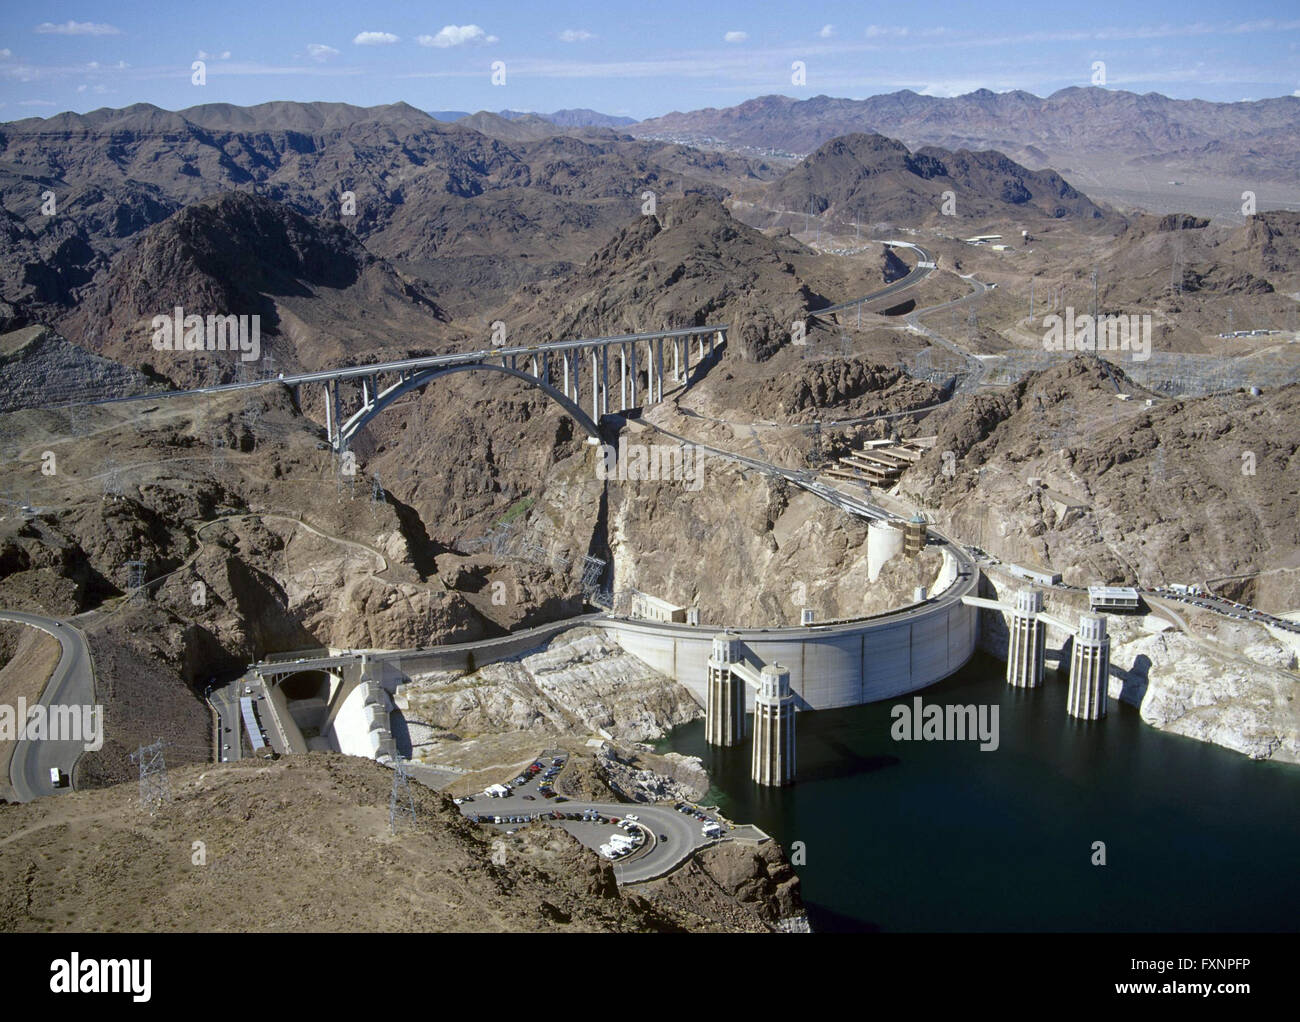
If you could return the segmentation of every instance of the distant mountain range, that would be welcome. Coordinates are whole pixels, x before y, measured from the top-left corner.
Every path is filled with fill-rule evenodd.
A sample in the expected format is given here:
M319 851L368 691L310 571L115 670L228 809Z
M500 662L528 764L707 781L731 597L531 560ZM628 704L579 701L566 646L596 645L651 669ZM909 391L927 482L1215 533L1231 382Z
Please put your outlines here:
M934 144L951 150L996 148L1028 166L1061 170L1120 162L1140 171L1152 166L1190 173L1254 176L1261 180L1300 181L1300 96L1231 103L1216 103L1090 87L1071 87L1042 98L1021 90L998 94L985 89L952 98L925 96L906 90L859 100L819 96L804 100L777 95L762 96L729 108L676 112L640 122L629 130L634 134L686 141L705 140L806 154L832 138L856 132L876 132L901 141L911 149Z
M542 113L507 110L498 111L495 115L508 120L516 120L536 118L559 127L621 127L637 123L635 118L610 115L584 108L558 110L552 113ZM439 121L454 122L472 116L469 111L430 111L430 115Z

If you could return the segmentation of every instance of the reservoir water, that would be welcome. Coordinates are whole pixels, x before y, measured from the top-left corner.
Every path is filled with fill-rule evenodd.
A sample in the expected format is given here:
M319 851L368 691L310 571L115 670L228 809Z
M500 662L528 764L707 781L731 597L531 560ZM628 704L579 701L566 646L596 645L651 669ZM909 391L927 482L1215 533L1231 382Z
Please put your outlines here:
M1300 928L1300 766L1256 761L1213 745L1161 732L1143 723L1134 707L1112 701L1107 719L1089 725L1066 715L1066 682L1050 671L1042 689L1021 692L1005 685L1003 663L980 653L957 675L919 694L925 703L998 705L1000 742L997 750L980 752L978 741L894 741L890 707L912 703L915 694L877 704L798 714L798 783L786 789L761 789L749 780L749 748L714 749L705 744L703 720L675 729L658 748L701 756L715 786L704 802L718 804L733 821L756 823L780 842L789 855L800 841L806 861L796 867L814 930L951 931L1294 931ZM1094 842L1104 842L1106 865L1092 865Z

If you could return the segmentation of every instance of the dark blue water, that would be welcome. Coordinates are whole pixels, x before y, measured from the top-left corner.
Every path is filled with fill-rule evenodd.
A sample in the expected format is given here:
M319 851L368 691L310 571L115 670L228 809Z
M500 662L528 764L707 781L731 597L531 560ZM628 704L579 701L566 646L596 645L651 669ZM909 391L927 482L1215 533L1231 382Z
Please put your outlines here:
M877 704L798 715L798 782L790 789L760 789L749 780L749 745L725 751L707 746L702 720L675 730L659 747L702 757L715 786L709 797L733 820L757 823L790 851L794 842L803 842L807 863L797 867L814 929L908 931L1288 931L1300 930L1300 766L1254 761L1215 746L1159 732L1142 722L1135 708L1111 701L1109 717L1092 725L1076 722L1065 713L1066 682L1049 671L1045 687L1027 693L1004 685L1004 664L980 654L956 676L921 693L924 703L998 704L1001 746L981 753L976 742L892 740L890 708L912 696ZM1105 842L1107 865L1092 866L1093 842Z

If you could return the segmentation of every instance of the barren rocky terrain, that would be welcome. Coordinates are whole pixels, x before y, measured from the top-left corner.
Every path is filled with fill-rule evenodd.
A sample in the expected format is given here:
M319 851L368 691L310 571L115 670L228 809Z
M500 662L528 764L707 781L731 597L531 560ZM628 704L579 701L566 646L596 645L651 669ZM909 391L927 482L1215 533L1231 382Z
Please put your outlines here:
M1071 583L1210 581L1268 611L1300 608L1300 540L1295 513L1300 383L1197 397L1144 387L1138 365L1064 356L1047 369L997 359L1043 348L1029 293L1087 307L1095 268L1100 309L1151 312L1160 353L1239 358L1252 372L1295 363L1288 337L1215 340L1233 309L1237 326L1285 327L1300 292L1300 216L1267 210L1238 225L1107 210L1025 148L977 153L975 137L1008 114L983 97L991 119L921 141L844 131L795 168L610 131L489 115L447 125L403 104L367 110L338 104L213 105L172 113L145 106L1 125L0 321L1 446L8 465L0 514L0 606L84 618L109 729L104 749L81 760L78 788L129 781L131 748L164 737L179 798L168 816L140 817L128 785L0 812L0 928L372 928L765 929L795 905L793 877L777 851L712 850L644 893L619 895L606 869L559 834L518 834L505 869L485 864L484 840L433 794L420 791L426 830L388 839L386 772L334 756L212 769L206 686L269 654L324 646L402 648L476 640L583 612L583 558L604 562L597 585L700 609L703 622L763 627L871 614L901 604L938 575L939 555L893 559L874 584L867 579L865 526L785 482L706 454L697 479L601 480L596 449L552 401L517 380L458 375L403 398L354 438L355 476L326 448L322 389L274 384L251 391L71 408L60 403L482 345L499 316L510 344L720 322L728 341L661 405L606 422L606 441L677 447L679 436L812 473L869 439L937 434L937 445L882 500L923 508L949 536L1030 566L1054 565ZM412 678L399 693L419 759L463 773L465 791L551 742L608 741L565 772L576 795L673 798L708 787L695 761L659 758L638 745L700 714L691 697L590 630L574 631L515 661ZM1261 756L1294 756L1293 659L1264 636L1222 634L1222 650L1154 629L1116 639L1123 661L1150 660L1142 712L1151 723ZM148 321L175 306L262 315L269 364L152 349ZM889 309L817 314L900 278L919 258L842 222L880 216L933 252L937 270ZM1002 385L958 390L965 359L902 315L941 304L918 322L1003 369ZM313 888L339 869L358 875L355 891L326 906ZM960 240L988 224L1021 242L1002 252ZM252 895L233 917L209 895L235 882ZM60 216L39 215L35 197L48 186L60 196ZM1230 706L1199 678L1230 671ZM140 898L151 874L168 880L161 902ZM188 866L193 839L213 850L209 867ZM945 190L960 196L956 222L937 212ZM957 273L1000 285L958 306L977 286ZM143 564L144 590L132 593L130 562ZM355 193L356 216L341 212L341 191Z
M1300 534L1295 517L1300 390L1292 385L1258 399L1244 392L1190 400L1157 400L1148 408L1144 391L1125 383L1132 400L1120 401L1115 384L1095 359L1079 357L1064 366L1031 376L1001 394L976 396L935 413L926 423L939 434L937 445L900 482L899 493L931 509L943 524L1008 561L1057 566L1068 582L1158 585L1258 572L1261 580L1253 595L1261 609L1284 613L1300 606ZM944 451L951 451L951 475L944 472Z
M152 816L140 808L134 783L0 809L0 931L424 932L543 931L655 932L698 930L762 932L797 903L797 881L778 855L756 854L745 861L727 853L706 858L706 866L719 881L689 898L619 889L611 867L560 830L531 826L510 837L491 838L462 817L446 797L414 784L417 824L389 833L390 771L364 759L317 753L265 765L249 763L170 770L171 804Z

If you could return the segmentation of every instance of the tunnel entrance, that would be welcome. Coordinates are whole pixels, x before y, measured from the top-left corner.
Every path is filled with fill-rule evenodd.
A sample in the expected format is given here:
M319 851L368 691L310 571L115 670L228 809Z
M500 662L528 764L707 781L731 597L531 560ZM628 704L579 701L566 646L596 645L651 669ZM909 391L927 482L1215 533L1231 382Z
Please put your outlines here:
M328 673L320 671L313 671L295 674L285 679L279 687L287 700L291 701L314 699L324 699L328 697Z

